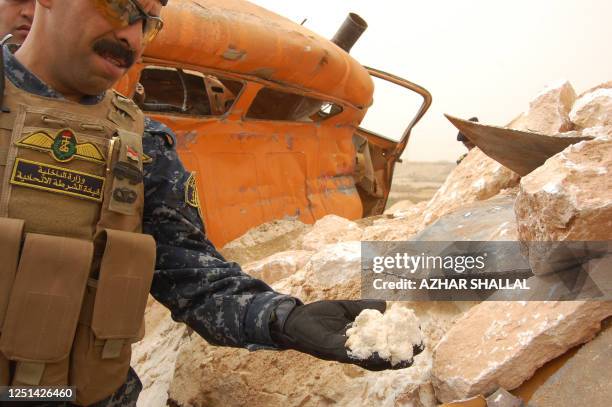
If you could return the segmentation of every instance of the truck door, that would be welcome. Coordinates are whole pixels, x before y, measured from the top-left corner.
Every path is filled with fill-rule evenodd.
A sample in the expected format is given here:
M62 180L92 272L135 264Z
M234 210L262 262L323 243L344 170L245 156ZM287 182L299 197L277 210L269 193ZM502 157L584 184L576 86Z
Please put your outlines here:
M366 67L375 82L374 104L368 111L363 122L354 135L353 140L357 154L357 167L355 179L356 187L362 200L364 217L383 213L386 205L392 182L395 164L401 161L401 155L408 143L412 129L424 115L431 105L432 99L431 95L425 88L397 76L372 68ZM407 92L422 99L420 107L410 110L410 106L419 106L413 102L409 102L407 107L398 100L386 100L384 104L376 98L382 94L378 90L382 87L395 89L383 96L388 99L390 94L400 91ZM390 126L407 123L406 127L398 131L388 127L378 131L368 130L371 123L386 123ZM381 111L382 104L385 112Z

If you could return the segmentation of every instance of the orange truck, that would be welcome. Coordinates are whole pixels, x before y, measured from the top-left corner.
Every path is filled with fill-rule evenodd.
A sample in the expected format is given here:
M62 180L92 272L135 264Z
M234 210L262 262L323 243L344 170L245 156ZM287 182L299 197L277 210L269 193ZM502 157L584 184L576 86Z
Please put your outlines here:
M432 100L426 89L400 78L362 65L347 53L367 25L358 15L350 14L333 40L328 40L289 20L248 2L240 0L172 0L162 13L166 27L147 49L143 58L116 87L119 91L131 95L147 115L164 123L176 132L178 152L186 167L195 173L200 205L209 237L219 248L253 227L275 219L294 219L310 224L329 213L353 219L382 213L390 190L394 167L406 145L412 128L425 113ZM359 127L373 101L374 76L423 96L422 104L400 139L395 141Z

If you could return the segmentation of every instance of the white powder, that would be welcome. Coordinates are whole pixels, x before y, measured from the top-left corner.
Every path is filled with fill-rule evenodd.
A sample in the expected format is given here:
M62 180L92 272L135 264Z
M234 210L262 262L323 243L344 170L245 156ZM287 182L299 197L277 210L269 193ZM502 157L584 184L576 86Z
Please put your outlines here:
M395 304L383 314L376 310L368 309L362 311L355 320L352 327L346 331L348 337L346 345L349 349L349 355L361 359L368 359L375 351L383 359L390 360L392 365L411 360L413 356L413 346L422 343L422 336L419 326L419 322L413 310Z

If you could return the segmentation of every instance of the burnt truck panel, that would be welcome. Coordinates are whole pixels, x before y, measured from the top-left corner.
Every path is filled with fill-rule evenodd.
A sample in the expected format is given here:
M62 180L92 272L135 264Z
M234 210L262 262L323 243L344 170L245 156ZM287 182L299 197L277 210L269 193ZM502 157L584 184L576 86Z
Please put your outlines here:
M309 224L330 213L351 219L382 213L389 191L395 162L408 139L409 129L399 144L358 127L372 102L373 84L369 71L337 45L284 18L244 1L210 1L170 2L162 14L167 27L148 48L141 63L133 68L117 87L119 91L131 95L146 114L165 123L176 132L178 152L186 167L195 174L201 209L210 239L220 247L255 226L276 219L295 219ZM365 23L357 16L349 16L344 25L349 29L336 35L349 50Z

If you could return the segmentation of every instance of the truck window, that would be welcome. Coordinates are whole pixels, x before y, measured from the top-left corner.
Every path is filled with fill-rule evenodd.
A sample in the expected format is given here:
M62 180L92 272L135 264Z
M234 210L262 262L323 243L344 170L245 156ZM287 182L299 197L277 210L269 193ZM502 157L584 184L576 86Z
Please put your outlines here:
M423 100L422 96L401 86L377 77L372 76L375 87L373 97L374 103L368 110L360 126L361 128L381 136L389 140L397 142L402 138L403 134L411 120L415 117L421 105Z
M134 99L141 109L145 112L176 114L194 116L211 116L222 115L230 109L243 86L240 82L227 79L222 79L212 75L208 75L195 71L155 66L150 66L143 69L140 78L140 86Z
M252 119L279 121L314 122L323 120L342 112L342 107L333 103L301 95L290 93L269 88L262 88L258 93L251 105L247 113L246 117Z

